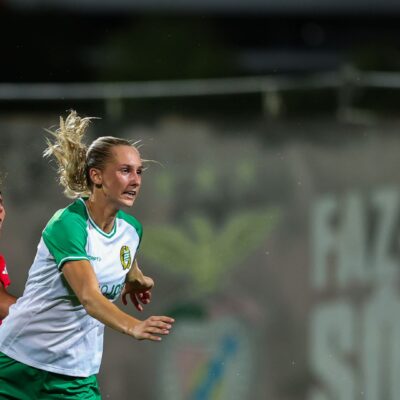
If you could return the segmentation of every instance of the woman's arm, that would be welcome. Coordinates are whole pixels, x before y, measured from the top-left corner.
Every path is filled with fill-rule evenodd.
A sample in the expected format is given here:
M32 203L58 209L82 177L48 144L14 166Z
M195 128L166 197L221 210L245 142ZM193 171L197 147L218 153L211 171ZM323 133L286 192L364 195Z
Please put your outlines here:
M63 274L69 284L88 314L111 328L134 337L140 340L145 339L157 341L162 339L157 335L168 335L174 319L164 316L153 316L143 321L141 321L123 312L115 305L102 295L99 288L99 283L91 265L87 260L81 260L77 261L68 261L63 267Z
M135 287L139 290L149 290L154 286L154 282L152 278L145 276L139 267L136 259L135 259L132 264L131 268L127 274L126 277L126 282L129 282L135 285Z
M0 283L0 320L4 319L8 314L9 312L9 307L16 302L17 298L9 293L7 291L1 282Z
M143 306L139 303L146 304L150 303L151 299L151 291L154 285L153 279L147 276L144 276L138 265L136 258L132 264L131 268L128 273L126 277L126 283L123 290L122 295L122 301L124 305L127 305L127 301L126 297L128 294L132 302L138 311L143 311Z

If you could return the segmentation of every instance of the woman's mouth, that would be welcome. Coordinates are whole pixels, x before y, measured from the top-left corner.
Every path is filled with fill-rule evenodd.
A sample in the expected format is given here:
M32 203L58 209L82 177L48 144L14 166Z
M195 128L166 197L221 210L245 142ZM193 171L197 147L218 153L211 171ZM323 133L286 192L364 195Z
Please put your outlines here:
M136 195L136 191L134 190L130 191L127 191L123 193L124 195L128 196L128 197L133 199Z

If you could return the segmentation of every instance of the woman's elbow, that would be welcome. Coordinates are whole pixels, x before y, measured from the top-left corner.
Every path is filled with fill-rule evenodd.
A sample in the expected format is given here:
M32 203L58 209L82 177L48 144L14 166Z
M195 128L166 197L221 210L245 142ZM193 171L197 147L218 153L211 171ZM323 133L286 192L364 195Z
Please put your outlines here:
M83 293L80 297L80 301L82 305L88 314L93 317L96 317L96 311L97 311L99 307L99 303L98 298L99 294L97 292L93 293L92 291L87 291L89 292Z

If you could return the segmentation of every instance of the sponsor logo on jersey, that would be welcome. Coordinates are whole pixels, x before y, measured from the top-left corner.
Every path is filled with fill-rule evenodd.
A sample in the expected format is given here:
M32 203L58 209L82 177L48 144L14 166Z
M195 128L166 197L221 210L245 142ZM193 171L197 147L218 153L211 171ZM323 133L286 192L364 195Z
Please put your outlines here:
M120 284L107 284L99 285L101 293L107 298L111 300L113 300L117 298L120 294L124 287L124 283Z
M96 261L100 262L102 260L101 257L97 256L94 256L88 255L89 260L92 261Z
M128 246L122 246L120 252L120 258L121 264L124 270L128 269L130 267L131 263L131 254L130 250Z

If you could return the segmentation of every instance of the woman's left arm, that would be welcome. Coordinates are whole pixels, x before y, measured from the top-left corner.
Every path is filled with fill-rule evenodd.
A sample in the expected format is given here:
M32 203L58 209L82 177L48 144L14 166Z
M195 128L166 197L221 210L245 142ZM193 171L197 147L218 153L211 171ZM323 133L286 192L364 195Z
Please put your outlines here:
M124 305L127 305L127 301L126 297L128 294L132 302L138 311L143 311L143 308L142 304L146 304L150 303L151 299L151 291L154 285L153 279L143 274L139 267L136 258L132 264L131 268L126 277L126 281L124 289L122 293L122 301Z

